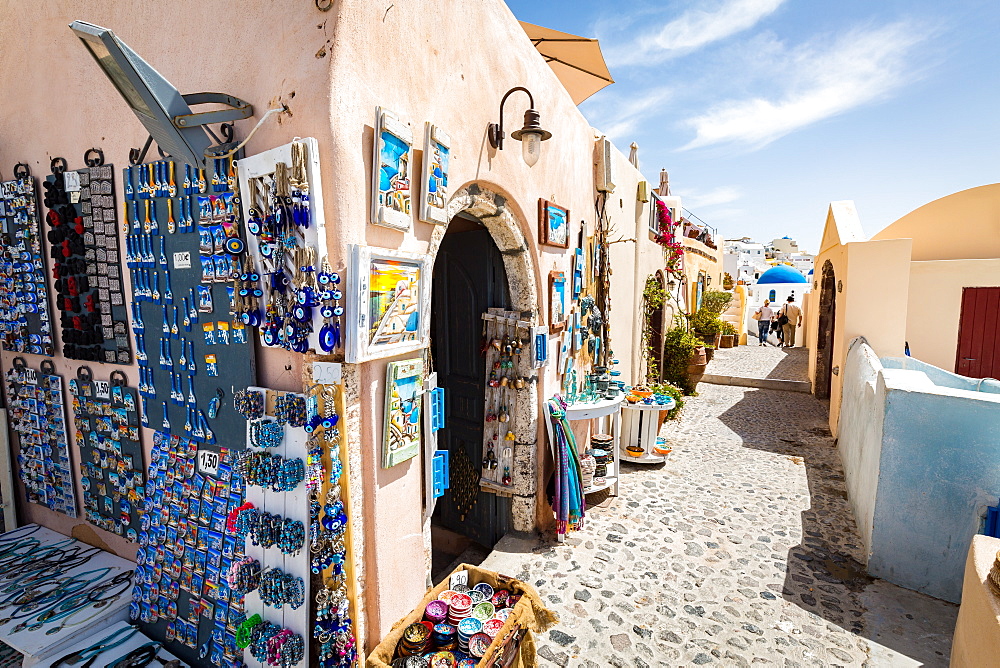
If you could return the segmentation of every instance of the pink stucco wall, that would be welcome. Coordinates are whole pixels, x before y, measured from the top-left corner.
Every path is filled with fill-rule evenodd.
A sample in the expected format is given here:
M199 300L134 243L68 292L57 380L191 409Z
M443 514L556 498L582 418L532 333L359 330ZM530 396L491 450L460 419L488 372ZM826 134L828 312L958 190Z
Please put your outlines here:
M246 148L250 155L305 135L319 139L332 265L342 270L349 243L425 252L434 227L417 221L407 233L368 224L375 105L393 110L422 138L424 121L436 123L453 138L450 182L454 191L471 182L484 183L508 197L527 243L538 288L537 302L544 311L546 276L550 270L570 270L566 251L537 245L537 200L543 197L570 208L574 239L581 219L594 222L593 131L501 0L423 0L418 3L374 3L364 0L339 0L330 12L319 12L312 2L178 0L170 3L123 3L110 0L64 0L58 3L16 3L7 8L0 30L0 69L5 73L0 104L0 172L7 179L15 162L28 161L36 178L46 176L51 156L64 156L72 168L81 167L84 151L97 145L117 168L126 165L128 149L142 144L147 134L66 26L77 18L109 27L183 92L220 91L251 101L258 117L270 107L285 103L291 111L267 122ZM362 472L364 530L365 609L369 647L418 601L425 589L425 530L422 511L422 461L418 458L384 471L379 465L386 359L359 365L359 420L347 428L360 430ZM522 163L519 143L508 139L506 150L496 153L486 142L486 124L497 120L500 97L514 85L531 89L544 127L554 133L535 168ZM301 391L301 357L281 351L257 350L258 384ZM76 522L30 506L24 517L68 534ZM528 100L518 93L509 100L505 119L508 132L520 126ZM554 367L546 368L537 394L542 401L559 388ZM135 549L116 537L96 531L112 550L131 557ZM58 372L71 377L78 364L56 357ZM538 521L551 521L551 515L539 491ZM106 378L112 367L92 364L98 378ZM236 136L244 136L254 121L239 122ZM544 426L539 423L539 452L544 451ZM7 369L11 356L3 353L0 358ZM137 376L134 368L126 370L133 384Z

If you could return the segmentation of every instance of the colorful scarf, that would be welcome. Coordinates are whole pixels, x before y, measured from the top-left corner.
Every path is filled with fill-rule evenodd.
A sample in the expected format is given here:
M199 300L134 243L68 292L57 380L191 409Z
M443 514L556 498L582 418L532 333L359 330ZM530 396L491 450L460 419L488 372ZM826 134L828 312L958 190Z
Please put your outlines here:
M564 535L571 530L578 530L583 527L584 511L584 501L582 485L582 475L576 442L565 413L566 403L557 395L547 402L555 443L555 491L553 506L557 522L557 533Z

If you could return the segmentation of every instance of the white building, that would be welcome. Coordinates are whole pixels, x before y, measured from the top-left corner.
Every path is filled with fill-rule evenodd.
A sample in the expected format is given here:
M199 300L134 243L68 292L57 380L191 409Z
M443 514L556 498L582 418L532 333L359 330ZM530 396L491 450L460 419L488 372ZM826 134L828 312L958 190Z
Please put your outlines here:
M765 248L762 244L754 242L748 237L740 239L725 240L724 244L723 265L724 272L729 273L735 282L751 285L769 268L765 256Z
M782 305L786 303L789 296L794 297L794 304L802 309L802 295L812 291L812 284L810 280L791 266L780 264L769 269L761 275L755 285L750 288L749 293L747 315L747 330L751 336L755 336L758 330L757 321L752 319L752 314L763 305L765 300L770 300L772 307L777 311ZM804 345L805 336L799 335L796 339L796 346Z

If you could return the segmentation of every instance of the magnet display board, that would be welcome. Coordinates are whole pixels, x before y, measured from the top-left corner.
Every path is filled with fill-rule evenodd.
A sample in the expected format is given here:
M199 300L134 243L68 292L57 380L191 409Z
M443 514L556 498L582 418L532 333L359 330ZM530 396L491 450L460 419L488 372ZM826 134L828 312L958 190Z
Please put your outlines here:
M27 500L72 517L78 516L70 455L67 443L65 412L65 397L61 376L57 375L51 361L44 359L38 372L29 367L23 358L17 357L6 375L6 387L10 422L18 443L17 461L20 478L25 487Z
M47 289L47 263L43 247L35 180L29 173L26 165L18 165L15 169L15 180L0 182L0 277L0 342L4 350L53 356L54 344L51 332L52 312Z

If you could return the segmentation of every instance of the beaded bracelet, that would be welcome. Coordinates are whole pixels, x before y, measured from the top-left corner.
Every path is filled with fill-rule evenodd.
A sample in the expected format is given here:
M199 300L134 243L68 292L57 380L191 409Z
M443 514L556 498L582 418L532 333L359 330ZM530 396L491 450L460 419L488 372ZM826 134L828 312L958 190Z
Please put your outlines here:
M236 645L241 649L248 647L251 643L253 630L263 621L259 614L255 614L241 623L237 630L236 637Z
M264 415L264 396L262 392L254 390L245 389L235 393L233 401L235 410L246 419L250 420L262 418Z
M250 440L252 445L262 448L274 448L278 447L282 444L284 437L284 429L280 423L273 420L261 419L250 423Z
M269 655L269 640L283 630L280 627L270 622L262 621L253 626L250 632L250 646L251 655L261 663L267 662Z
M287 603L294 611L304 604L305 588L303 579L284 572L276 568L266 572L260 580L259 596L263 604L278 609Z
M283 554L290 555L296 554L301 550L304 545L305 539L305 532L303 522L286 518L282 523L280 535L278 542L279 549Z
M298 634L294 634L286 638L275 657L276 665L286 668L290 668L297 665L303 661L305 650L305 643L303 637Z
M245 557L242 559L233 563L228 572L227 579L231 589L236 593L240 595L244 595L262 586L261 564L256 560L249 557Z

